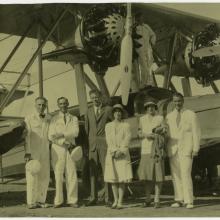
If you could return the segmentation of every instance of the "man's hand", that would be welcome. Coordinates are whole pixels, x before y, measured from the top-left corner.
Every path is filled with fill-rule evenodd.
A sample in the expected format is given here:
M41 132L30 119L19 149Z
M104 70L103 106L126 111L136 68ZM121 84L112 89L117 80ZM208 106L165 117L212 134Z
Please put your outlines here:
M64 138L64 134L59 133L55 133L57 134L52 135L52 138L56 139L63 138Z
M68 149L70 147L71 143L65 140L63 144L63 146L67 148Z
M192 153L192 158L198 156L198 152L194 151Z
M68 148L69 153L71 154L71 153L76 146L77 145L70 144Z
M31 154L30 153L26 153L24 157L25 163L26 163L32 159L31 156Z

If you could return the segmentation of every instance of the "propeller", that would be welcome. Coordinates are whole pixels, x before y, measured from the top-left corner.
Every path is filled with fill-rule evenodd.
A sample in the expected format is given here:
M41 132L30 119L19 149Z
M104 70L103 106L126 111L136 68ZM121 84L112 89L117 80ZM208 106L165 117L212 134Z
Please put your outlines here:
M123 38L121 43L120 58L120 70L121 76L120 75L121 88L122 105L127 105L128 101L129 92L130 88L132 71L132 51L133 47L132 36L132 24L131 7L131 3L127 3L127 13L125 25L125 34Z

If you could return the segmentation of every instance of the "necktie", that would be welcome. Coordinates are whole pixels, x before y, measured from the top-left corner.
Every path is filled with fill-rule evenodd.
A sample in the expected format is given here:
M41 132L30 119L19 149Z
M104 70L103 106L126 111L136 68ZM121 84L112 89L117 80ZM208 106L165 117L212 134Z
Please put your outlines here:
M96 118L98 118L99 114L99 108L97 108L96 111Z
M64 122L66 125L66 115L64 113Z
M176 122L178 128L181 120L181 114L178 110L177 113L177 115Z

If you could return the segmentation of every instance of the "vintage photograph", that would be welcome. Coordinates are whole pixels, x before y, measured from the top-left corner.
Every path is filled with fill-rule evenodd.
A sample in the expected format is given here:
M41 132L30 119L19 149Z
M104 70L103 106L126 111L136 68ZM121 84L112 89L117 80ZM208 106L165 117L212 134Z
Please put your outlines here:
M29 4L0 4L0 168L0 217L131 217L220 217L220 44L220 3L150 3L146 2L90 3L35 3Z

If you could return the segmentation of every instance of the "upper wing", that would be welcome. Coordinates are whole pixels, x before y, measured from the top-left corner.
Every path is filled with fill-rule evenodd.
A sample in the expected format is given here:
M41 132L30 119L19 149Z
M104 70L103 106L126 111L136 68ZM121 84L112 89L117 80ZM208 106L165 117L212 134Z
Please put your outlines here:
M77 14L82 13L91 6L88 4L26 4L14 4L6 5L0 4L0 33L6 33L6 34L22 36L29 25L31 25L30 31L28 32L27 37L33 38L37 38L37 24L39 20L43 27L42 37L45 37L48 30L61 12L66 6L68 9L66 14L53 34L53 41L55 40L63 42L67 39L72 37L76 28L76 22L75 24Z
M62 10L66 7L68 8L67 12L65 16L60 23L57 29L56 33L53 34L55 39L63 41L71 37L74 32L76 28L76 15L82 15L95 4L81 4L77 3L67 4L59 4L20 4L0 5L0 32L12 35L17 35L21 36L24 32L27 27L31 24L36 25L39 19L48 29L52 25L56 18ZM163 6L159 4L139 3L135 3L132 7L133 7L133 12L141 11L147 24L149 24L156 33L158 41L162 39L165 33L166 36L170 34L169 28L174 26L179 29L180 29L185 33L194 33L199 31L203 29L204 25L215 22L218 23L219 21L212 19L168 8ZM37 38L37 26L31 28L30 32L29 32L26 37ZM46 33L46 29L44 29L43 35L47 34ZM181 7L182 4L177 3Z

